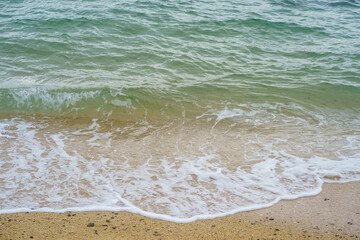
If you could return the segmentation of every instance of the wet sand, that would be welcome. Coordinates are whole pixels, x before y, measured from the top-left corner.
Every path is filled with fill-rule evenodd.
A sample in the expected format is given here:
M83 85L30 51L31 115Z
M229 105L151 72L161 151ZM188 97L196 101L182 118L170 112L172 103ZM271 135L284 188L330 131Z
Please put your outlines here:
M126 212L77 212L55 213L26 213L4 214L0 215L0 239L308 239L360 239L360 182L353 182L344 184L324 184L322 192L318 196L305 197L294 200L284 200L271 207L253 211L243 212L224 217L182 224L153 219Z

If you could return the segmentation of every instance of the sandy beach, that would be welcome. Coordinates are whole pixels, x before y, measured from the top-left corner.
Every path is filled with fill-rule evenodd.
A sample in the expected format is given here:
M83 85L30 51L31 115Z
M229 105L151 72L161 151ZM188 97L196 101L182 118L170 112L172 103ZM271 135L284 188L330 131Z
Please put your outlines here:
M271 207L253 211L243 212L224 217L181 224L146 217L126 212L77 212L55 213L26 213L4 214L0 215L0 239L308 239L360 239L360 181L342 184L324 184L322 192L318 195L310 197L305 197L294 200L284 200Z

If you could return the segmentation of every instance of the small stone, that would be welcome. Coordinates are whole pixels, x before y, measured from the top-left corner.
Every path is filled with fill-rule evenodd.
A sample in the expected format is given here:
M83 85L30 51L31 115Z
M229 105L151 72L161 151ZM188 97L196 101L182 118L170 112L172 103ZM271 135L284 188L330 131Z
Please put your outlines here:
M112 226L112 229L116 229L116 226Z
M30 236L31 239L33 239L33 236Z
M215 227L217 225L212 225L212 227Z
M325 198L324 201L329 201L330 199L329 198Z
M125 227L121 229L126 230L127 230L127 227Z
M313 229L318 230L319 230L319 227L317 226L312 226Z
M281 231L279 229L275 229L275 231Z
M94 223L90 223L86 226L89 227L94 227L95 224Z
M136 227L136 225L131 226L134 227Z
M69 217L71 217L71 214L66 215Z
M270 221L271 219L271 221L275 219L273 218L269 218Z
M107 223L110 223L110 220L106 220Z
M348 225L353 225L353 223L351 222L347 222Z

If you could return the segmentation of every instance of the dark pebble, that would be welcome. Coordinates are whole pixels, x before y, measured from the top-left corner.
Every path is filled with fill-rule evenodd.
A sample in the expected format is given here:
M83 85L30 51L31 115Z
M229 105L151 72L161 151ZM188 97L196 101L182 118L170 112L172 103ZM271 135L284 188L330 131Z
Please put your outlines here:
M353 223L351 222L347 222L348 225L353 225Z
M274 218L269 218L269 220L274 220Z
M134 227L136 227L136 225L131 226Z
M94 227L95 224L94 223L90 223L86 226L89 227Z
M281 231L279 229L275 229L275 231Z
M329 198L325 198L324 201L329 201L330 199Z
M112 226L112 229L116 229L116 226Z
M107 223L110 223L110 220L106 220Z
M94 230L95 234L98 234L97 230Z
M212 225L212 227L215 227L217 225Z
M66 215L69 217L71 217L71 214Z
M33 239L33 236L30 236L31 239Z

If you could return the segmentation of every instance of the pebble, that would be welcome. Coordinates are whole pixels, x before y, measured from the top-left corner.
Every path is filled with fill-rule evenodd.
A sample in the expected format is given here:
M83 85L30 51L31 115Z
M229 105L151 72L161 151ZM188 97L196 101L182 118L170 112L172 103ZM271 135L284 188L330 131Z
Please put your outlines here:
M116 226L112 226L112 229L116 229Z
M95 224L94 223L90 223L86 226L89 227L94 227Z
M320 230L318 226L312 226L312 228L316 230Z
M324 201L329 201L330 199L329 198L325 198Z
M353 225L353 223L351 222L347 222L348 225Z
M274 220L274 218L269 218L269 220Z
M106 220L107 223L110 223L110 220Z

